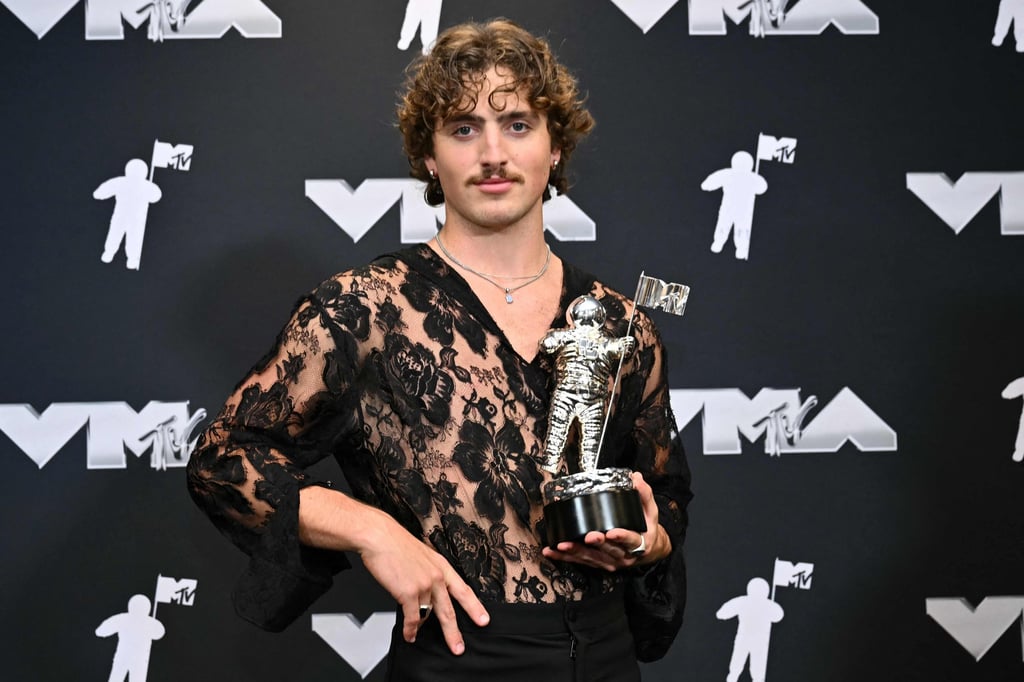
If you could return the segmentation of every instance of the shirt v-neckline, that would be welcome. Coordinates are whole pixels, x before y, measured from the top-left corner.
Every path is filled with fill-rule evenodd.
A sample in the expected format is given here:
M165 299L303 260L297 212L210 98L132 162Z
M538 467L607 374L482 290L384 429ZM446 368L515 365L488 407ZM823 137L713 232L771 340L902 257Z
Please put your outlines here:
M538 346L532 358L528 359L514 346L464 277L447 263L435 251L424 243L395 254L419 274L425 276L469 310L487 330L494 334L502 345L525 365L535 365L541 356ZM560 258L561 268L561 287L558 306L549 328L556 329L566 328L565 311L572 300L589 290L582 287L586 280L593 281Z

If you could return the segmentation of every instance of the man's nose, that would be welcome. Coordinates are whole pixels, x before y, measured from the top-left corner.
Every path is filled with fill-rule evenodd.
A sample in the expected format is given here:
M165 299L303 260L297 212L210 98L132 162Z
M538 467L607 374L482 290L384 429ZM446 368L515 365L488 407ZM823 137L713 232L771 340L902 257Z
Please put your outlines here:
M481 137L481 164L490 167L498 167L504 165L507 161L507 153L505 148L504 139L500 130L494 127L486 127Z

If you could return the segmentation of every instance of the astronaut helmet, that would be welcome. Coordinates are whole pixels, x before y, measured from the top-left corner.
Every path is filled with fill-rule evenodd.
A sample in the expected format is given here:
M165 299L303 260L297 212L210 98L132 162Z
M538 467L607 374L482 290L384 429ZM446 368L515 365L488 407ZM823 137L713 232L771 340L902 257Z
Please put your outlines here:
M598 327L602 325L606 318L606 311L603 305L594 297L588 295L584 295L575 299L568 308L566 316L567 321L574 326L581 326Z

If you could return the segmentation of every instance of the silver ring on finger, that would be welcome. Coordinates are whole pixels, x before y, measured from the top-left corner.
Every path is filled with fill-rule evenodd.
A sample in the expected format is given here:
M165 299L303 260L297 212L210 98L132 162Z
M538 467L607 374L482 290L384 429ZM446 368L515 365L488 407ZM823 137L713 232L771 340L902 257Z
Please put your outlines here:
M426 619L430 614L432 610L432 604L420 604L419 609L419 616L421 620Z
M644 535L640 533L640 544L636 547L630 550L628 553L634 557L638 557L642 556L646 553L647 549L646 544L646 539Z

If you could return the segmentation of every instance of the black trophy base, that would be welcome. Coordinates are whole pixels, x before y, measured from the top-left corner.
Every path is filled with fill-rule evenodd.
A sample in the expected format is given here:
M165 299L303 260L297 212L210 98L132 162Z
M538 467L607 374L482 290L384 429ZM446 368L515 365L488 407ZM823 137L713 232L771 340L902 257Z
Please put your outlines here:
M595 531L604 532L613 528L622 528L639 532L645 532L647 527L639 495L635 489L602 491L585 494L550 503L544 506L544 513L548 546L554 547L558 543L567 541L580 542L588 532Z

